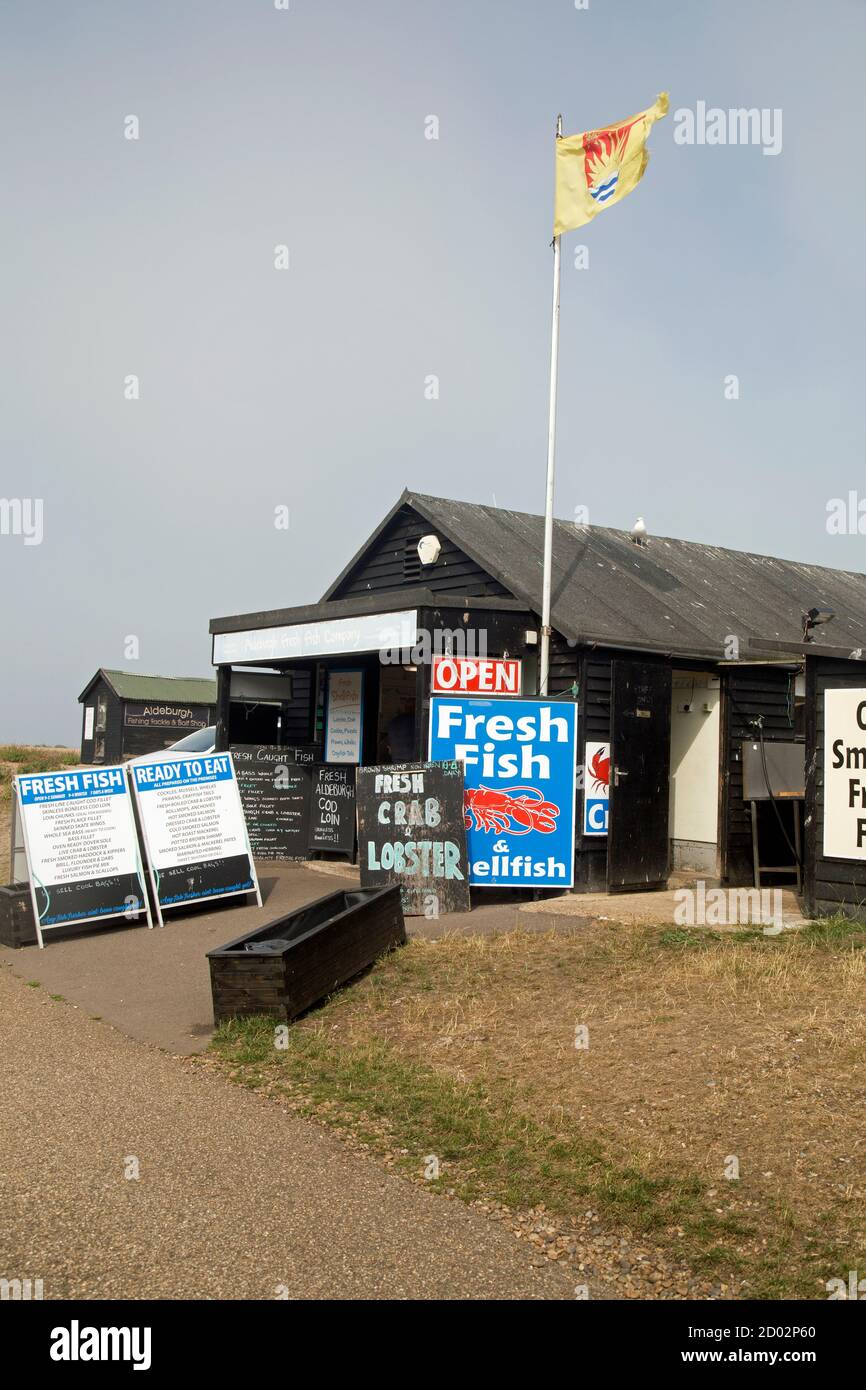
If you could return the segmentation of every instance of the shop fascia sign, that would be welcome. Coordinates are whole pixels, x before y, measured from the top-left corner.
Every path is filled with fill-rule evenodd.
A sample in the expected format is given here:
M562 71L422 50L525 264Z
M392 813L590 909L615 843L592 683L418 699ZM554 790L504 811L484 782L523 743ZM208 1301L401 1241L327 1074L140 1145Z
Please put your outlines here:
M215 634L213 642L213 665L220 665L249 661L280 660L413 648L417 641L417 610L404 610L383 614L376 614L308 623Z

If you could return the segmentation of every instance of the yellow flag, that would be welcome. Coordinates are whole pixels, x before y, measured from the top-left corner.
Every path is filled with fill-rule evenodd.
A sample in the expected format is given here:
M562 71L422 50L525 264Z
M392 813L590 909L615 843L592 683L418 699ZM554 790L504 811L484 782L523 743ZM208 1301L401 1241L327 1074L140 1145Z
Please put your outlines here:
M651 126L668 112L668 94L661 93L652 107L618 124L556 140L556 174L554 236L586 224L604 209L619 201L634 189L644 174L649 158L647 142Z

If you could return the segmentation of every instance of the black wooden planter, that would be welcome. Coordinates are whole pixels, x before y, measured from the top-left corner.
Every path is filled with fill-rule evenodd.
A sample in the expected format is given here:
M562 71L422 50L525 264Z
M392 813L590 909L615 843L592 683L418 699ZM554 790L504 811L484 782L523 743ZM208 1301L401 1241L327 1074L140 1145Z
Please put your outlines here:
M37 943L37 938L33 914L30 887L29 883L14 883L0 887L0 944L15 948Z
M399 886L338 891L271 922L264 927L208 952L215 1022L246 1015L271 1014L289 1021L365 969L383 952L406 941Z

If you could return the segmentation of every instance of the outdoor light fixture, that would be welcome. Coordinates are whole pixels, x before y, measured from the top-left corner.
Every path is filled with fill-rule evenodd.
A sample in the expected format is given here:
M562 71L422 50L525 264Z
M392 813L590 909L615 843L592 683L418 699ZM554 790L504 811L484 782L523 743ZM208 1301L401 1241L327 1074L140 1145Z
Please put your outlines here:
M421 565L431 565L436 563L441 552L441 542L436 535L431 534L421 538L417 545L417 551Z
M834 619L835 613L832 609L813 607L802 615L803 623L803 642L811 642L815 641L812 631L816 626L826 623Z

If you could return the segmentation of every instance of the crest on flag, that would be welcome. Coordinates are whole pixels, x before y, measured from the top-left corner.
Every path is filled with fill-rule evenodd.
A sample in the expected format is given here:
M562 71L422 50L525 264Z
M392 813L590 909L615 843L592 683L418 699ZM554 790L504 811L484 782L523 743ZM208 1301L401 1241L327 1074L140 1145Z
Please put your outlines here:
M628 194L642 178L648 161L647 141L650 129L668 111L668 97L663 92L650 108L624 122L556 140L556 189L554 235L579 227L590 221L602 210Z
M598 203L604 203L614 196L619 178L620 166L628 144L629 136L637 122L633 121L620 127L585 133L584 138L584 164L587 187L591 197Z

